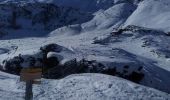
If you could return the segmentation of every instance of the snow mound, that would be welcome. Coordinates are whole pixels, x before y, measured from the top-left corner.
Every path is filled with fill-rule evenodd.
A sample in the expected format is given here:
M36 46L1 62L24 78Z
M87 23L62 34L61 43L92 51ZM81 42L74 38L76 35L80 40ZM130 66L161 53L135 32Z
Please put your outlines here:
M37 100L49 100L47 99L56 100L85 100L92 100L96 99L101 100L112 100L116 99L125 100L123 99L130 100L138 100L142 99L147 100L166 100L170 99L170 96L167 94L151 88L146 87L139 85L136 84L123 79L111 76L99 74L78 74L76 75L72 75L60 80L49 80L43 79L41 85L35 85L33 90L34 94L34 99ZM8 75L9 77L1 79L7 74L0 73L0 80L2 85L0 87L0 92L1 96L0 100L11 100L9 99L16 100L22 100L24 96L24 91L25 87L24 84L19 82L19 78ZM12 84L6 84L7 81L11 83ZM5 95L8 94L8 96Z
M70 36L80 34L82 30L82 28L80 24L75 24L77 25L71 25L60 28L57 29L53 31L48 35L51 36L55 36L58 35L56 36L62 35L66 35Z

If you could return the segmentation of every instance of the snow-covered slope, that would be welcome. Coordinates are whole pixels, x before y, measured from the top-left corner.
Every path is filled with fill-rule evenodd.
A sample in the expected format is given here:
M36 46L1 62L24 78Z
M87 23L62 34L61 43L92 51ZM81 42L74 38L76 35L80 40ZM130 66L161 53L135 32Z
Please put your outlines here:
M131 15L136 8L136 6L130 3L121 3L120 4L116 4L116 5L109 8L109 9L102 11L104 10L101 10L96 13L94 18L90 21L86 23L82 24L82 28L85 30L94 30L95 28L98 29L107 29L111 27L113 28L113 27L117 28L118 27L123 23L125 22L127 18Z
M40 85L36 85L33 87L34 97L35 100L92 100L96 99L101 100L125 100L123 99L130 100L141 100L139 99L148 100L169 100L170 96L167 94L154 89L138 85L123 79L111 76L104 75L100 74L78 74L76 75L72 75L60 80L50 80L42 79L42 84ZM0 100L23 100L24 96L24 91L25 87L23 83L19 82L19 77L17 77L5 74L1 72L0 73Z
M170 1L168 0L144 0L144 1L140 3L138 7L132 15L128 18L126 24L125 22L125 26L130 25L134 25L141 26L145 27L152 28L159 30L162 30L166 32L168 31L169 33L170 29L170 11L169 9L170 5Z

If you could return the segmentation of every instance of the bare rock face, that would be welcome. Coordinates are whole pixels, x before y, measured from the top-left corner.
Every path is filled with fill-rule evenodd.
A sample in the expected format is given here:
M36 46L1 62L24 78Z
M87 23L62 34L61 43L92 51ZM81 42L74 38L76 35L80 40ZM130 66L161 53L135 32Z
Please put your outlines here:
M28 30L31 32L35 32L40 31L43 35L43 31L44 32L48 33L56 29L61 27L70 25L75 24L79 24L90 20L91 18L92 20L92 15L86 12L79 11L79 10L74 8L68 7L60 7L56 5L47 3L33 3L25 2L27 3L19 2L8 2L6 3L1 3L0 6L0 13L1 11L0 18L0 37L4 35L2 34L8 33L9 29L11 34L17 32L17 30Z

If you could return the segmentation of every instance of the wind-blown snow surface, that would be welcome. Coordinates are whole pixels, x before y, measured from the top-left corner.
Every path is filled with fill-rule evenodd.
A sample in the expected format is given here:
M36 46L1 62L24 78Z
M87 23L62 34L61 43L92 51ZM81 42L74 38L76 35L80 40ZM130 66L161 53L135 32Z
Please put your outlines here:
M137 70L142 66L141 72L145 75L143 79L139 83L148 86L170 93L170 53L169 54L170 48L170 37L164 34L170 29L168 28L170 25L168 22L169 11L169 0L145 0L139 3L128 2L125 0L114 0L113 4L112 6L104 5L113 0L100 0L103 1L102 5L106 6L108 7L99 7L92 9L89 7L86 12L85 8L81 8L77 11L83 11L83 14L75 16L75 18L80 17L87 18L85 17L90 16L94 17L86 21L81 21L78 23L62 23L62 27L58 28L57 26L55 30L49 30L53 31L44 35L39 34L39 38L35 36L34 33L38 33L47 32L43 28L37 29L30 29L34 32L27 33L30 28L25 27L17 30L11 30L13 31L5 30L8 34L3 36L0 41L0 58L1 66L4 67L4 61L9 61L14 60L16 56L20 55L22 57L35 56L39 56L39 48L47 44L54 43L58 44L62 47L67 49L65 55L65 51L58 53L52 52L59 57L62 63L70 59L76 58L80 60L84 58L90 60L95 60L103 64L106 68L112 68L116 67L119 72L122 73L124 72L123 67L127 65L130 66L127 74ZM113 30L113 28L122 28L126 31L122 31L120 35L116 35L110 34ZM27 37L18 35L16 39L13 33L18 34L22 34L22 32L32 36ZM75 8L72 6L71 10L67 13L63 14L61 13L62 16L69 14L80 6L79 5ZM62 6L66 6L66 0L64 2L60 2ZM22 62L22 67L26 66L28 62ZM3 26L0 31L4 32ZM81 0L73 1L79 3ZM67 0L68 3L72 0ZM69 9L68 6L64 9ZM68 16L66 19L70 20ZM44 25L38 24L42 27ZM138 26L144 26L142 27L136 27ZM71 55L71 58L67 57ZM128 30L124 29L128 28Z
M100 74L78 74L76 75L72 75L60 80L52 80L42 79L42 84L40 85L34 85L33 89L34 95L34 100L96 100L94 99L101 100L169 100L170 98L168 94L161 92L157 90L142 86L135 84L126 80L111 76L104 75ZM10 75L0 72L0 100L23 100L24 96L24 92L25 88L24 83L19 82L19 77L14 76Z

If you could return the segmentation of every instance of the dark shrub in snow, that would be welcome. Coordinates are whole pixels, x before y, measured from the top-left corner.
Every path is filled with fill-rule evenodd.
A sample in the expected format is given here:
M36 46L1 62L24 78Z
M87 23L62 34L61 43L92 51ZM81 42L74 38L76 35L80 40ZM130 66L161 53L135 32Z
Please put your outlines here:
M143 79L144 75L144 74L139 72L135 72L133 71L128 77L128 79L134 82L138 83Z

